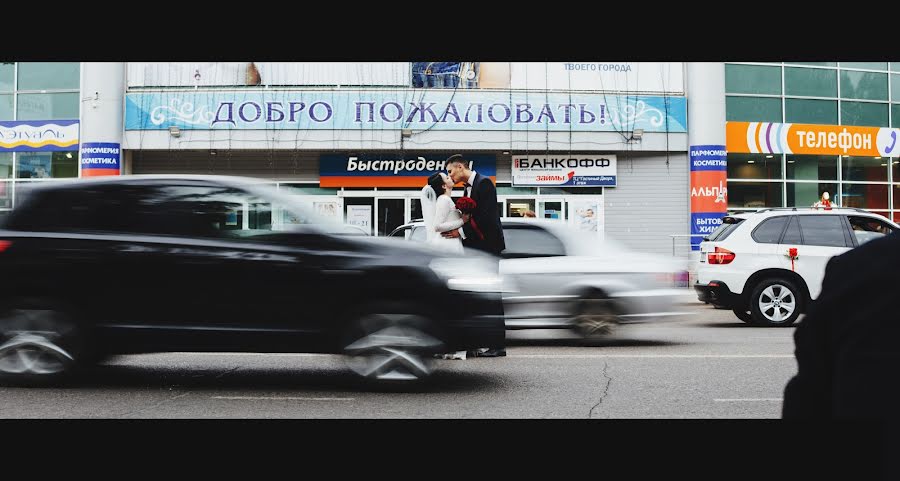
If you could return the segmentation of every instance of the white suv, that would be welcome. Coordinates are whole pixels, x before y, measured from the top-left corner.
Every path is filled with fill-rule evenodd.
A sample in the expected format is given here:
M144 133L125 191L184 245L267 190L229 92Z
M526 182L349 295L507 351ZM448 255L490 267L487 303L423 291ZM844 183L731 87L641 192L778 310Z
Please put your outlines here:
M764 326L790 326L820 292L827 262L833 257L875 238L891 233L900 226L879 215L858 209L838 208L827 210L811 208L781 208L725 216L722 225L700 243L700 260L695 287L699 300L730 309L743 321Z

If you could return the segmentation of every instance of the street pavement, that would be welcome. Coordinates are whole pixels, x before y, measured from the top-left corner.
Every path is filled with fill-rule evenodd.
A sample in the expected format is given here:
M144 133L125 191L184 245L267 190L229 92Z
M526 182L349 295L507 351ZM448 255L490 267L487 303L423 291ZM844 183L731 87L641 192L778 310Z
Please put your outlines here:
M623 326L612 337L587 342L566 331L509 331L508 357L434 361L438 371L423 386L413 389L375 389L360 385L346 369L340 356L303 354L183 353L121 356L91 370L76 383L62 388L0 388L0 418L513 418L636 418L641 419L780 418L784 385L796 371L792 328L758 328L743 323L730 312L698 303L681 306L692 314L671 322Z

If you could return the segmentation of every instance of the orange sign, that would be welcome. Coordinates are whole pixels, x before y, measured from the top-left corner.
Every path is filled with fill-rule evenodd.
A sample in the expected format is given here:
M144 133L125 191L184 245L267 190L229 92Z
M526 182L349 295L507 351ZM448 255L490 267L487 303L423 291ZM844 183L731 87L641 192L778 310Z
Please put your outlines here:
M815 155L838 155L900 157L900 145L897 146L900 129L849 126L755 122L726 122L726 150L731 153L759 153Z

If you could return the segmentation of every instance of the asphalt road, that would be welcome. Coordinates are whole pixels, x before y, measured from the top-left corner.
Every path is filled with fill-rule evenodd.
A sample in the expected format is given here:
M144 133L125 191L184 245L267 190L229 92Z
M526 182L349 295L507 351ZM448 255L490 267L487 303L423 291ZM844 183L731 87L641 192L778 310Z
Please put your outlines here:
M76 384L62 388L0 388L0 418L697 418L780 418L784 385L796 371L792 328L755 328L738 321L731 312L697 304L688 309L696 312L679 321L623 327L609 339L587 342L563 331L510 331L508 357L435 361L439 369L425 385L412 391L374 390L359 385L338 356L293 354L212 354L178 353L118 357L92 370Z

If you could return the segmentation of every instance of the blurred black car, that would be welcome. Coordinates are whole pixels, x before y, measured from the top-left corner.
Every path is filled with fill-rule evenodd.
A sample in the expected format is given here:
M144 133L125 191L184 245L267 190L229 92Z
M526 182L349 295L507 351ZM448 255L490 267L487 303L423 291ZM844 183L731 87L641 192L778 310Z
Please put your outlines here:
M504 329L500 291L502 283L494 266L482 259L450 259L431 249L374 238L344 235L344 227L322 222L291 198L254 179L212 176L123 176L113 178L42 184L28 192L0 228L0 380L38 385L56 382L84 365L114 354L162 352L304 352L345 354L354 373L380 381L416 381L430 374L433 354L503 344Z

